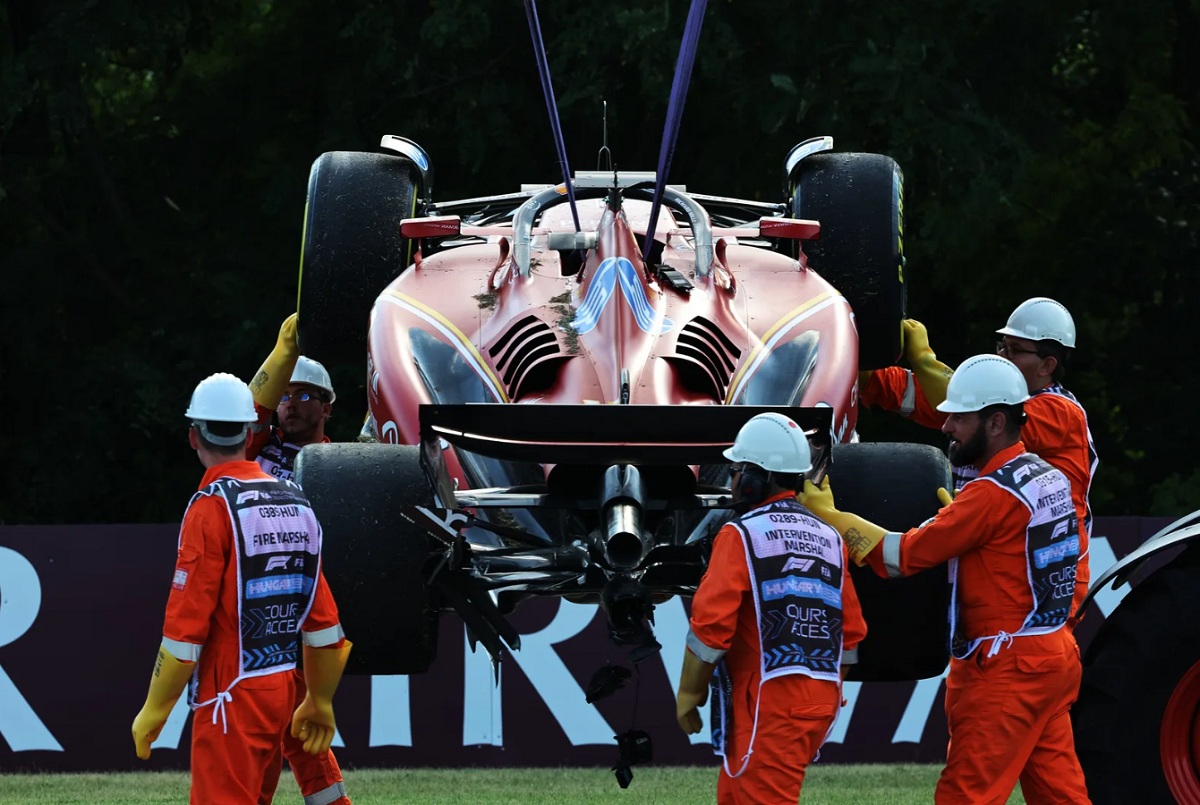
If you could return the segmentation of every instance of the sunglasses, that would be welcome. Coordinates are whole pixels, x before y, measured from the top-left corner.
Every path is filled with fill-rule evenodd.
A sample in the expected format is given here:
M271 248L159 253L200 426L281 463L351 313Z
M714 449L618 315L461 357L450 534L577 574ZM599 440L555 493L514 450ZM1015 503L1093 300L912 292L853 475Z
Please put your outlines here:
M312 393L305 391L293 395L285 393L280 397L280 405L285 404L294 399L300 402L307 402L311 400L316 400L321 402L325 402L323 395Z
M996 342L996 353L1011 359L1016 355L1023 354L1032 354L1037 355L1038 351L1035 349L1022 348L1015 345L1009 344L1002 340Z

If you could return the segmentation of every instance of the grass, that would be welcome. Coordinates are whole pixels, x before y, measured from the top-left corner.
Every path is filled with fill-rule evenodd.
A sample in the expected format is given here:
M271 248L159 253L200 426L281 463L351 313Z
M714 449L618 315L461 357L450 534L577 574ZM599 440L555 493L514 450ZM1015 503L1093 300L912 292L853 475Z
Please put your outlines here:
M390 803L552 804L579 803L702 803L715 801L716 767L635 767L632 786L622 791L607 768L516 769L345 769L348 792L356 805L386 805ZM54 774L0 774L0 804L85 803L89 805L187 802L189 779L186 772L132 772L124 773ZM931 802L940 767L935 765L814 765L806 777L802 801L807 805L905 805ZM293 777L285 769L274 801L283 805L302 802ZM1024 802L1018 789L1009 800L1010 805Z

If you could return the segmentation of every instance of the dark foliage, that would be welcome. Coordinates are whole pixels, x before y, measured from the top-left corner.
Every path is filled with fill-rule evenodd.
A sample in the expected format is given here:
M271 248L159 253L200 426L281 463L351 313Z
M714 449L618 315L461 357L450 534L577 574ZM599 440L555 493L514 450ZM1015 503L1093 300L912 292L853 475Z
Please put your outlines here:
M298 250L308 166L323 150L372 150L386 132L424 143L436 165L438 199L510 191L522 183L560 178L522 5L518 0L332 3L229 0L87 1L9 0L0 7L0 263L4 285L0 367L6 408L0 429L5 460L0 523L149 522L175 520L201 472L186 444L182 412L192 385L215 370L251 375L273 342L279 322L295 308ZM1175 403L1200 397L1189 354L1196 341L1200 207L1197 120L1200 116L1200 8L1194 0L1035 2L1028 0L934 0L924 3L712 0L670 177L702 192L779 199L786 149L804 137L832 133L840 149L891 153L906 171L911 314L925 321L940 355L952 363L987 348L1011 307L1030 295L1052 295L1077 317L1081 345L1067 380L1088 408L1102 461L1092 498L1100 515L1170 513L1200 506L1189 442L1177 433ZM572 168L593 168L601 141L601 99L608 101L609 143L619 168L650 168L655 163L687 2L542 3L540 13ZM362 415L361 368L334 367L339 397L333 437L352 438ZM891 417L867 415L860 426L869 437L940 441Z

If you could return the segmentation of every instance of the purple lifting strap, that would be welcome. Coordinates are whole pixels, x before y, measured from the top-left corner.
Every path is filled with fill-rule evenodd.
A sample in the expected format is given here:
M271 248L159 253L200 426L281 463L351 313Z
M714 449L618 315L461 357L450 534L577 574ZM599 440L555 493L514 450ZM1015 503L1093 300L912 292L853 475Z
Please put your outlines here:
M707 0L692 0L676 67L664 128L657 171L656 185L643 250L643 257L648 258L653 241L662 198L673 154L696 52Z
M575 196L551 80L537 13L535 0L526 0L525 5L541 81L550 119L559 161L562 169L572 215L577 232L582 231L576 205Z

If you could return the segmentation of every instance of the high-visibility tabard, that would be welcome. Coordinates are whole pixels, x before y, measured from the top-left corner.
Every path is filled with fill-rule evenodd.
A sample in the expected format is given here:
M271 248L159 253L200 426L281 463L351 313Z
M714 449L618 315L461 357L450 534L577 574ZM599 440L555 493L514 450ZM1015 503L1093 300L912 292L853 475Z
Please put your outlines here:
M1033 607L1017 633L973 636L962 634L958 617L958 591L956 563L952 563L953 598L951 613L953 640L952 649L955 657L966 658L983 641L991 639L993 643L988 655L996 653L1014 637L1053 632L1064 625L1069 615L1075 587L1075 571L1080 551L1078 518L1071 496L1070 484L1065 475L1034 454L1024 453L986 476L981 476L971 483L992 482L1018 498L1029 509L1030 519L1026 531L1025 555Z
M261 449L256 459L263 471L277 478L285 480L293 480L295 459L300 450L300 446L284 442L280 433L277 429L271 435Z
M738 523L746 545L752 590L759 618L764 680L789 673L802 673L820 679L838 681L842 640L842 544L836 530L813 516L794 499L783 499L753 512Z
M1086 426L1087 418L1086 411L1076 397L1060 383L1053 383L1045 388L1032 392L1031 397L1040 394L1049 394L1064 398L1076 406L1083 415L1086 429L1088 460L1088 471L1089 487L1098 467L1098 456L1090 429L1090 426ZM1093 516L1091 511L1089 497L1090 487L1082 490L1085 506L1085 515L1084 532L1090 535Z
M225 478L215 482L228 504L238 549L241 656L241 676L255 676L295 667L299 647L299 631L311 605L318 573L321 538L319 526L308 501L294 483L279 480L243 481Z
M835 529L815 517L794 498L784 498L751 511L731 523L741 534L747 557L752 595L758 616L761 651L761 682L788 674L801 674L839 684L843 631L842 589L843 569L842 541ZM731 689L723 660L715 673L712 729L714 752L724 755L724 729L728 716L728 696Z

